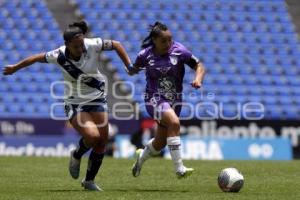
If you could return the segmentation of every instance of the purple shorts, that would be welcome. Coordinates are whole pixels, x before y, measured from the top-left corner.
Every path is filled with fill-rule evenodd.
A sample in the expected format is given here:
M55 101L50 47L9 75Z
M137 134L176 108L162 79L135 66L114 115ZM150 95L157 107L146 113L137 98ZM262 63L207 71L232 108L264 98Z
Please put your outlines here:
M163 112L165 112L169 110L169 109L173 109L178 117L180 116L181 108L182 108L181 103L183 101L177 100L179 101L171 102L169 101L164 98L156 98L152 97L152 98L145 100L145 106L148 113L152 118L156 120L160 120Z

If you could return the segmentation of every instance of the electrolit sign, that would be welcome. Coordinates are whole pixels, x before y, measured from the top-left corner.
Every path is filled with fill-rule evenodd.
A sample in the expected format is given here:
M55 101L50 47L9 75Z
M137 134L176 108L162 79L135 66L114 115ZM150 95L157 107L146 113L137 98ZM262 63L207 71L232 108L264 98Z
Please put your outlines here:
M182 137L181 146L183 159L206 160L288 160L292 159L292 149L291 144L289 139L285 138L263 139L217 139L207 138L205 139L197 137L187 137ZM129 136L123 135L121 136L117 136L116 140L117 144L117 150L114 155L118 158L128 158L133 157L135 151L135 147L130 143ZM167 148L163 157L170 158L170 155Z
M76 148L78 137L73 136L68 137L58 136L41 136L19 137L6 137L0 136L0 156L34 156L57 157L66 157L70 156L70 151Z

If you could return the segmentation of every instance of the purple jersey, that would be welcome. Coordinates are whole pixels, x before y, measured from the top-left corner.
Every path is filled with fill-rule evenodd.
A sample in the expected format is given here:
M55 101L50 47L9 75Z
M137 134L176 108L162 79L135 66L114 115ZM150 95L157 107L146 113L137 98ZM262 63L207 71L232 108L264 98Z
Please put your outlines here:
M177 42L173 42L173 43L167 54L162 56L155 54L154 52L153 45L140 51L136 59L135 64L137 67L146 69L146 95L145 100L150 99L153 95L161 97L166 100L172 104L177 101L181 101L181 95L182 89L183 79L185 72L184 64L186 64L193 68L196 66L199 61L198 60L186 47L181 44Z

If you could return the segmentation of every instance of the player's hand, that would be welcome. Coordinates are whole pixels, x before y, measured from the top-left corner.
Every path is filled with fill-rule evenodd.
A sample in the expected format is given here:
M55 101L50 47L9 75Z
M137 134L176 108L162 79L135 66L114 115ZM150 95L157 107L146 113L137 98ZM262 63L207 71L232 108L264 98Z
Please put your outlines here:
M199 82L201 81L195 80L193 80L191 84L191 86L197 89L201 87L203 85Z
M16 65L8 65L4 67L2 71L3 75L10 75L14 74L17 70L18 69L14 66Z
M132 65L126 66L125 65L125 70L127 73L127 74L131 76L135 74L139 73L140 69L131 64Z

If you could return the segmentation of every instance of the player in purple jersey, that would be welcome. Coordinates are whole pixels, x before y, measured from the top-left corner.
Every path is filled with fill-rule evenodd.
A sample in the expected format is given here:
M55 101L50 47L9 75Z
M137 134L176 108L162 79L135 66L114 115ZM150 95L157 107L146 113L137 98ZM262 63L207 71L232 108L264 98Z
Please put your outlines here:
M192 173L194 169L185 167L182 160L180 147L181 143L179 135L180 127L179 114L180 116L182 97L182 87L185 70L184 65L186 64L190 67L195 70L195 77L190 86L196 88L200 88L204 77L205 71L204 67L195 56L180 43L173 41L171 32L168 30L167 26L157 21L151 28L149 36L145 38L142 45L142 49L139 53L134 64L126 68L127 74L132 75L137 73L141 70L145 68L146 80L145 102L147 111L152 117L158 121L158 127L155 137L149 141L145 148L137 150L137 159L132 169L133 176L139 176L143 163L152 156L159 154L162 149L167 145L168 147L174 164L175 172L178 178L186 177Z

